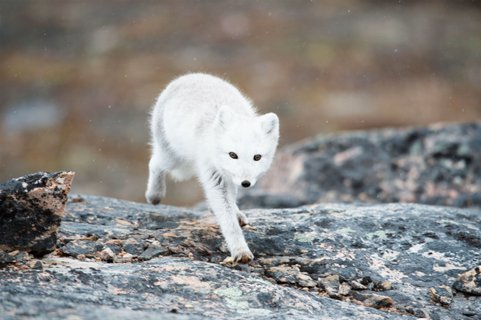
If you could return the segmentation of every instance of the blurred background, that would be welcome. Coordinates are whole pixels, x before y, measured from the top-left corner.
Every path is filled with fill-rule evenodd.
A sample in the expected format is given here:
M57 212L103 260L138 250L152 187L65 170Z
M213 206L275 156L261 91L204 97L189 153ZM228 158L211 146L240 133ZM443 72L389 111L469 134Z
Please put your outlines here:
M0 181L38 171L72 170L77 172L73 192L109 196L143 202L149 155L147 117L155 98L169 81L180 74L196 71L213 73L229 79L254 101L260 112L276 112L281 120L281 146L318 134L361 129L420 125L443 121L467 121L481 118L481 4L477 1L369 1L365 0L327 1L71 1L52 0L32 1L0 0ZM192 205L203 196L195 183L169 184L167 204Z

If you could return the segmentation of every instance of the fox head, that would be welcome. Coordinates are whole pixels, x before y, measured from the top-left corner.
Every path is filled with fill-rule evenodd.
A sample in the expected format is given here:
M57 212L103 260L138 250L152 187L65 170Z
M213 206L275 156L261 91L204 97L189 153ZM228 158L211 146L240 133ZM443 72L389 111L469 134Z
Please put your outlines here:
M255 117L251 117L243 116L233 112L228 106L222 106L218 112L214 124L216 132L215 161L220 171L236 185L245 188L252 187L257 181L269 168L272 162L279 138L279 118L273 113L269 113Z

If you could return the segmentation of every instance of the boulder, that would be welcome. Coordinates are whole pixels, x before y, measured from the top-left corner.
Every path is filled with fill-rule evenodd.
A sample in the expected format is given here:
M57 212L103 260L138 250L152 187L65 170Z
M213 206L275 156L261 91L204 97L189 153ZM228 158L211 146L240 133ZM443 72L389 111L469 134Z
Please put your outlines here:
M304 204L327 202L360 203L389 203L393 202L430 204L460 207L481 207L481 122L457 124L439 124L426 127L402 129L389 129L320 136L285 148L279 152L271 169L261 181L258 187L241 198L240 205L245 208L263 207L267 208L294 207Z
M181 319L225 318L296 319L412 319L422 317L436 319L473 319L481 313L481 300L476 287L481 248L481 210L409 204L352 205L344 204L318 204L289 209L258 209L245 211L252 225L244 228L246 239L256 258L250 265L231 265L224 262L228 252L213 215L208 212L164 206L155 206L93 196L78 196L69 202L58 235L58 249L42 259L40 266L33 260L24 264L11 264L0 270L0 313L12 316L35 316L39 319L58 319L73 316L84 318L115 319L122 315L126 317Z
M64 213L64 208L74 175L74 172L67 172L45 173L41 172L14 179L0 185L0 251L8 252L19 250L29 252L36 256L41 256L54 250L56 245L56 233Z

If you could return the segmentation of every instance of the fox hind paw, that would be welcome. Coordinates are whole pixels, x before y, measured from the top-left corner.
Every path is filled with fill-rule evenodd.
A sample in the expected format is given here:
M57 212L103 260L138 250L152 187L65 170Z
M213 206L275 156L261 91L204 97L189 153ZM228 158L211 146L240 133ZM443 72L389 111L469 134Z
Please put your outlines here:
M152 194L147 192L145 196L146 199L149 204L156 205L160 204L162 200L162 197L158 194Z

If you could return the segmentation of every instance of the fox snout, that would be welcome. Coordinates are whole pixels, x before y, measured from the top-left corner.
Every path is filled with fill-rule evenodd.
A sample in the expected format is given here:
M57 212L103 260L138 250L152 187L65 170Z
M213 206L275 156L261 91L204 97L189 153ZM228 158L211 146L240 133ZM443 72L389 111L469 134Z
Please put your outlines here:
M245 189L252 187L256 183L256 179L252 179L245 177L241 178L233 178L233 180L234 184L235 184L242 187L243 188L247 188Z
M252 185L251 184L250 181L246 180L245 180L243 181L242 181L241 185L243 186L241 187L248 188Z

